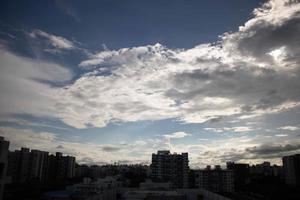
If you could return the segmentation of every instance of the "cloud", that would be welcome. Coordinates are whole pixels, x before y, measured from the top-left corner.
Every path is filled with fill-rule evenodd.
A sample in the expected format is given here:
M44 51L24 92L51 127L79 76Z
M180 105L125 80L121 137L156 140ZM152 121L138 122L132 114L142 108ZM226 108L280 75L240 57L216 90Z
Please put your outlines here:
M102 149L102 150L106 152L112 152L121 150L121 148L120 147L112 146L104 146L100 148Z
M174 133L163 135L165 138L174 139L183 138L191 135L191 134L183 132L174 132Z
M1 118L10 118L11 115L18 114L24 114L54 117L56 112L54 108L56 94L56 88L51 86L51 84L63 84L68 81L73 77L73 73L69 70L60 65L48 62L31 59L15 55L4 49L0 49L0 56L1 63L0 74L0 94L1 92L0 105L1 108L0 113Z
M10 150L18 149L22 147L27 147L47 151L54 153L58 150L66 154L76 156L76 160L80 163L91 164L101 164L127 161L127 163L145 163L149 164L151 160L151 154L159 149L169 149L173 152L189 152L189 159L192 167L202 167L209 164L223 164L228 161L233 161L257 163L261 162L266 159L274 163L280 164L282 156L300 152L299 142L299 137L293 135L293 138L283 137L274 137L268 138L263 135L257 135L253 136L247 135L243 135L235 137L231 137L208 139L203 140L200 138L194 143L184 144L178 143L170 144L170 137L168 136L163 139L159 136L147 139L130 140L130 142L123 142L121 147L115 144L109 144L101 145L91 142L83 142L70 138L66 140L62 140L57 133L45 132L35 132L29 129L20 129L2 126L0 129L0 135L10 141ZM187 137L187 133L179 133L174 134L168 134L173 138L178 138Z
M244 126L239 126L237 127L233 127L229 128L225 127L224 130L230 130L236 132L248 132L254 130L250 127Z
M45 51L47 51L51 53L56 53L61 51L59 50L70 50L75 49L77 48L73 42L63 37L50 34L41 30L36 29L29 33L29 35L30 37L35 39L37 38L41 38L46 40L52 48L45 49Z
M10 142L13 149L17 149L23 147L42 149L46 148L52 143L56 140L56 134L47 132L34 132L30 130L26 129L17 129L9 127L0 127L0 132L1 136L5 137Z
M205 130L214 132L221 133L224 131L222 128L212 128L208 127L203 129Z
M299 127L293 126L284 126L277 128L283 130L294 131L299 130Z
M249 132L253 130L251 127L245 126L238 126L236 127L230 127L216 128L212 128L206 127L208 128L204 128L204 130L211 131L215 132L220 133L228 131L239 132Z
M300 150L300 145L298 144L291 145L293 144L289 144L285 145L264 145L257 147L257 146L249 148L246 149L246 152L251 153L258 155L274 154L279 153L284 153L293 151L298 150Z
M63 88L60 92L62 97L57 104L60 111L59 115L67 124L80 128L88 126L102 127L111 122L131 122L143 120L156 120L174 118L184 123L201 123L218 119L222 120L234 116L240 119L245 119L276 114L299 108L300 102L299 60L300 44L294 41L300 41L300 26L299 3L280 3L271 0L254 11L254 17L248 21L236 32L223 34L217 44L202 44L190 49L170 49L159 44L113 50L105 50L91 55L88 59L81 62L79 66L89 71L78 79L74 83ZM237 132L252 131L249 129L241 127L232 130Z
M165 149L167 144L159 138L142 140L134 140L119 147L117 145L111 144L100 145L95 143L78 141L71 138L62 140L57 133L33 131L29 129L23 129L1 126L0 129L0 135L6 138L6 140L10 141L10 150L15 150L24 147L46 151L53 153L59 150L65 154L75 156L77 161L80 163L91 164L101 164L127 161L127 163L149 163L151 159L151 154L158 149Z
M59 145L55 148L59 149L63 149L65 148L61 145Z
M201 44L190 49L171 49L159 44L112 50L107 49L93 54L79 64L86 72L73 82L63 87L51 87L32 81L25 87L30 88L38 87L29 95L38 100L36 104L24 106L29 108L36 107L33 112L42 111L47 111L51 117L59 118L65 123L76 128L97 127L103 127L110 123L134 122L144 120L158 120L174 118L182 123L203 123L209 121L218 123L229 118L241 120L286 112L300 108L300 71L299 64L300 28L300 4L296 1L286 1L282 2L275 0L267 2L253 11L253 18L249 20L235 32L224 33L216 43ZM62 37L53 35L40 30L34 30L30 35L34 38L40 37L46 39L51 46L50 50L68 50L76 48L74 43ZM40 72L38 67L27 73L21 70L26 76L30 73L36 74L47 80L48 73ZM225 131L245 132L252 128L237 126L229 127ZM61 73L56 70L50 70L50 78L57 80ZM16 110L6 105L12 104L6 100L0 107L7 107L15 112L21 112L24 108ZM14 94L19 93L18 97L23 95L28 98L27 93L21 92L19 86ZM8 86L0 91L13 91ZM18 99L15 95L7 99ZM15 82L24 80L16 77ZM61 78L68 81L68 76Z
M289 135L285 134L277 134L274 136L279 137L287 137Z

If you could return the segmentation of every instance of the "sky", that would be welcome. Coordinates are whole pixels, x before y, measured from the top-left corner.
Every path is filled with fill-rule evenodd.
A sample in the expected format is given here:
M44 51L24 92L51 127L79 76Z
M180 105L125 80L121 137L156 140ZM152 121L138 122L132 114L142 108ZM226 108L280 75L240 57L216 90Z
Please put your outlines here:
M83 164L106 164L110 163L125 164L139 163L150 164L151 154L159 150L168 149L174 152L189 152L190 167L195 168L218 164L224 165L227 161L244 162L252 164L268 161L280 165L282 156L300 153L300 1L296 0L243 1L237 0L208 0L204 1L192 0L188 1L180 0L108 0L92 1L47 0L43 1L33 0L2 0L0 8L0 135L10 141L10 151L24 147L48 151L52 153L59 151L76 157L77 162Z

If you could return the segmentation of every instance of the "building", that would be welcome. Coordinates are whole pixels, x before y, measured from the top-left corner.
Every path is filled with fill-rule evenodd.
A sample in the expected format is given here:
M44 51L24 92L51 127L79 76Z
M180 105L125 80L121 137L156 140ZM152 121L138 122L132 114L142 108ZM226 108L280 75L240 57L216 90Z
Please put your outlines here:
M284 173L285 183L292 186L299 186L300 184L300 154L294 154L296 155L286 156L282 158L283 163L283 167Z
M64 180L69 178L73 178L75 175L75 157L69 156L63 156L62 153L58 152L57 151L55 155L51 155L49 156L48 171L48 179L53 181L60 180Z
M37 150L32 150L30 153L30 149L26 148L21 148L21 150L16 150L13 152L9 152L8 161L8 173L12 178L12 182L22 183L27 181L34 180L45 181L46 179L47 174L48 158L48 152L41 151Z
M7 182L6 171L7 173L7 160L8 156L9 142L4 140L4 138L2 137L0 137L0 200L2 200L3 196L4 186Z
M226 162L228 171L229 170L232 170L234 175L234 187L235 191L239 191L245 189L247 184L250 182L250 168L249 164L240 163L228 162L227 163Z
M49 153L44 151L35 150L31 150L30 160L29 179L30 180L38 180L43 182L46 181L47 175L47 170Z
M281 180L283 177L283 167L281 166L275 165L271 165L270 162L262 162L264 163L253 165L250 168L251 183L253 180L258 181L266 180L268 179L273 181L281 182Z
M151 169L151 177L153 181L158 182L166 182L170 181L172 184L174 188L188 188L189 180L189 166L188 153L176 154L178 153L171 154L170 151L158 151L157 154L152 154L152 162L150 167Z
M44 198L44 199L49 200L55 200L59 199L70 200L76 199L81 200L116 200L117 196L117 183L115 179L111 177L107 177L101 179L99 178L93 181L92 180L91 178L84 178L82 183L75 184L70 186L67 186L65 190L57 191L53 191L45 193Z
M180 193L176 191L153 191L141 190L138 190L134 191L129 191L124 194L122 198L125 200L159 200L157 199L166 200L186 200L185 195Z
M199 188L208 190L214 192L229 193L234 192L234 175L232 170L223 170L218 166L217 166L212 170L209 165L206 169L200 170L196 170L195 173L195 184L196 188Z
M121 193L121 199L128 200L159 200L157 199L164 200L229 200L229 199L225 197L215 193L209 191L204 189L172 189L170 184L169 182L161 183L154 182L147 180L145 182L141 183L139 188L119 188L117 193Z
M30 171L30 149L26 148L21 148L21 150L16 150L13 152L9 152L8 159L8 175L12 178L12 182L17 183L22 183L28 181L30 176L29 177Z
M75 157L67 156L63 156L62 153L56 153L56 155L49 155L49 153L44 151L35 150L31 150L27 148L21 148L21 150L16 150L13 152L9 152L8 157L8 174L12 179L12 183L24 183L30 181L35 181L46 182L50 180L63 180L69 178L75 177Z
M73 193L73 197L76 199L95 200L93 199L102 200L116 200L117 188L117 183L115 179L111 177L108 177L104 178L99 178L94 181L91 180L93 179L88 178L84 178L83 183L76 184L72 186L67 187L67 191L72 191Z

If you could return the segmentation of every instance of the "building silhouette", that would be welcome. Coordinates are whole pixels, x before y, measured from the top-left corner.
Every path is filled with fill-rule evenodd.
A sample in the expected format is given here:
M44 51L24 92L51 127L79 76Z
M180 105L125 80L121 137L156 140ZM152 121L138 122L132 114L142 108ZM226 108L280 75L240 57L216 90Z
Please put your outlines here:
M16 150L8 153L8 174L12 179L12 183L24 183L30 181L39 181L45 183L48 181L63 180L69 178L75 177L75 157L67 156L63 156L62 153L57 152L56 155L49 155L49 152L42 151L36 150L31 150L31 152L29 148L21 148L21 150Z
M286 156L282 158L283 164L284 173L285 183L292 186L300 186L300 154L296 154L294 155Z
M57 151L55 155L51 155L49 156L48 173L49 180L53 180L51 181L58 180L62 180L74 177L75 175L75 157L69 156L63 156L62 153L58 152Z
M245 189L247 184L249 183L250 179L250 168L249 164L241 163L228 162L226 163L228 171L229 170L232 170L234 175L234 186L236 191L239 191Z
M214 192L221 192L221 193L225 192L229 193L234 192L234 175L232 170L227 170L221 169L218 165L213 169L211 169L209 165L206 169L200 170L195 170L195 184L196 188L200 188L208 190Z
M172 184L174 188L188 188L189 182L189 166L188 153L184 153L180 154L175 153L171 154L170 151L164 150L166 151L158 151L157 154L152 153L152 162L150 167L151 169L151 177L153 181L160 182L166 182L170 181Z
M0 137L0 200L2 200L3 196L4 186L7 182L6 172L7 170L7 157L9 146L9 142L4 140L4 138L2 137Z

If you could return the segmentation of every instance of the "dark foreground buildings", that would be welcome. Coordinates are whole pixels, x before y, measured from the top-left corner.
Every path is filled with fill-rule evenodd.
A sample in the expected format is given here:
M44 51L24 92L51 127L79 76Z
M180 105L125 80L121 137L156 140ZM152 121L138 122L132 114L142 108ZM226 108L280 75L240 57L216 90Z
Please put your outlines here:
M24 183L30 181L39 181L43 183L51 181L62 180L74 177L75 173L75 157L67 156L63 156L62 153L56 153L56 155L49 155L49 152L42 151L36 150L31 150L27 148L21 148L21 150L16 150L12 152L9 152L8 159L8 176L10 176L13 183Z

